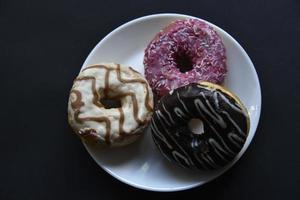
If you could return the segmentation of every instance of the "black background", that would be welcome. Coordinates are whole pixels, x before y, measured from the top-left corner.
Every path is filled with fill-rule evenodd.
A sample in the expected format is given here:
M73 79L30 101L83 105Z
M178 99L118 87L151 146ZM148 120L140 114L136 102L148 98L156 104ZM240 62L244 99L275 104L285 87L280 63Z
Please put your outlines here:
M275 1L257 0L239 1L235 0L217 1L213 0L207 1L156 1L150 0L128 1L56 1L30 1L0 0L0 89L1 93L0 97L0 200L15 199L114 199L139 197L160 198L171 197L180 199L184 198L235 199L300 199L300 193L300 144L300 97L299 93L300 77L299 61L300 57L300 4L298 0ZM208 184L188 191L172 193L154 193L133 188L116 180L99 168L86 151L78 138L73 135L67 123L67 102L69 89L83 62L90 51L104 36L118 26L130 20L144 15L163 12L173 12L194 15L212 22L224 29L240 42L253 61L261 82L263 102L260 124L252 144L237 164L225 174Z

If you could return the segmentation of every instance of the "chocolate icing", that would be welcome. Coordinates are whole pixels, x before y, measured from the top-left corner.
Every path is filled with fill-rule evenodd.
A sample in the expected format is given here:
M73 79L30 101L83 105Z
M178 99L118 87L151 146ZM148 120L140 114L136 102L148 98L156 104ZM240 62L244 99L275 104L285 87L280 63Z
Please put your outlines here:
M192 168L196 168L204 170L215 169L222 167L229 163L241 150L247 138L249 126L249 117L247 111L236 98L218 87L212 88L205 85L194 83L177 89L162 98L159 103L151 121L151 130L154 141L163 155L169 160L174 161L183 167ZM189 129L188 124L191 119L199 119L203 122L204 130L204 134L195 134Z

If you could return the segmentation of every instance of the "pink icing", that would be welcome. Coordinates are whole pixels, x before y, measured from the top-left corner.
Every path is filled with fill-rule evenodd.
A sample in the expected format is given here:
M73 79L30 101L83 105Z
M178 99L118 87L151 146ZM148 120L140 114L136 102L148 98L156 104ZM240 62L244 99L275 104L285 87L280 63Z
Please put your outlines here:
M146 48L144 58L145 76L156 95L160 97L164 95L171 90L198 81L203 80L219 84L223 82L226 74L226 63L225 48L219 35L206 23L196 19L190 19L186 20L177 20L159 32Z

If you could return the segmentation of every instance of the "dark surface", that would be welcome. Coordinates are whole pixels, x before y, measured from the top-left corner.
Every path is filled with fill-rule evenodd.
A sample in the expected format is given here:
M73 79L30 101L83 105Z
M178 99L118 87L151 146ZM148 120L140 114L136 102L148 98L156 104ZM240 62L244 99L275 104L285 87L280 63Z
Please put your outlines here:
M144 0L119 3L115 2L85 1L30 1L0 0L0 42L1 76L0 82L1 96L0 121L1 125L0 150L1 161L0 166L0 199L114 199L140 197L158 198L171 197L180 199L196 197L201 199L300 199L300 157L299 144L300 140L299 103L300 68L299 64L300 8L300 1L242 1L188 1L154 1ZM69 89L85 58L98 41L116 27L134 18L149 14L162 12L174 12L194 15L214 23L227 31L240 42L253 60L261 82L263 101L261 120L255 138L247 151L238 163L229 171L214 181L201 187L187 191L174 193L154 193L133 188L118 181L100 169L88 154L79 140L72 133L67 123L67 101Z

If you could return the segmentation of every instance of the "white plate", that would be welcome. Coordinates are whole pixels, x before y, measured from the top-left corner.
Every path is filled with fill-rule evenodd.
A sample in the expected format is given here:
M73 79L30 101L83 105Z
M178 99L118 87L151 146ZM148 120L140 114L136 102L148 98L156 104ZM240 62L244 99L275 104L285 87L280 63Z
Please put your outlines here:
M251 125L249 135L243 148L234 161L225 167L219 170L210 172L196 172L180 168L164 159L157 150L151 138L149 129L140 140L133 144L123 148L115 149L100 150L94 147L85 144L86 149L97 163L106 171L114 177L125 183L138 188L155 191L175 191L189 189L203 184L219 176L231 167L243 154L248 147L255 133L259 121L261 106L261 93L259 81L254 67L250 59L242 47L230 35L220 28L208 22L222 38L227 51L227 58L228 74L224 84L238 95L248 109L250 114ZM103 62L113 62L131 66L143 74L144 70L143 63L144 49L157 32L171 22L177 19L192 18L192 16L177 14L157 14L139 18L129 22L117 28L99 42L89 55L83 65L83 67L93 64Z

